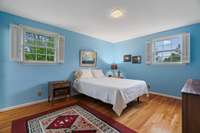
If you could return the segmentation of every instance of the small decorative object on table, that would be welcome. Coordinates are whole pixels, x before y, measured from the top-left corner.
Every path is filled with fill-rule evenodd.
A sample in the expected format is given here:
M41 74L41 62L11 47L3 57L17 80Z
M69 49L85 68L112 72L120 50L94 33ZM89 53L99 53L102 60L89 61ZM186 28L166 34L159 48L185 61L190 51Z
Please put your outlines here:
M119 78L123 79L124 77L123 73L119 70L118 73L117 78Z
M111 64L111 70L113 71L109 72L111 71L107 72L107 76L109 77L120 78L124 78L123 74L119 71L121 70L118 70L118 68L117 64Z
M65 98L69 96L70 96L71 81L67 80L62 80L64 81L54 81L48 82L48 102L49 102L53 103L54 99L54 98L58 97L56 98Z
M113 70L117 70L118 68L117 64L111 64L111 69Z
M120 77L121 72L119 70L118 73L118 77Z
M116 72L118 68L117 64L111 64L112 76L113 77L117 77L118 76Z

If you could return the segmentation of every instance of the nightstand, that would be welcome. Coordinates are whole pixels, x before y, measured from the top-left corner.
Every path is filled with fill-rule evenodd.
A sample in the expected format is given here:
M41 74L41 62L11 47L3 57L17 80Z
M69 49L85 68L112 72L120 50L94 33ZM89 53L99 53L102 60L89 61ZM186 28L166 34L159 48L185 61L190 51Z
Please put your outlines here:
M70 96L71 83L72 82L68 80L65 80L61 81L54 81L48 82L48 102L54 103L53 102L55 99L66 98L69 96Z

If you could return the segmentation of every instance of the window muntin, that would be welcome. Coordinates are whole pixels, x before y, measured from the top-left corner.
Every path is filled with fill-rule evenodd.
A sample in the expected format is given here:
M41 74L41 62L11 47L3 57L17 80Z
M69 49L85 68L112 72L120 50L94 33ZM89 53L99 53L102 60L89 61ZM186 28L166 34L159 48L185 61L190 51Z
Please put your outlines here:
M56 48L58 44L57 37L58 36L48 34L45 32L38 31L34 30L24 29L23 40L23 57L25 62L35 62L48 63L52 63L56 62Z
M176 36L168 37L164 38L155 40L153 42L153 63L163 64L168 63L181 63L182 61L182 42L183 44L182 36L178 35L174 35Z

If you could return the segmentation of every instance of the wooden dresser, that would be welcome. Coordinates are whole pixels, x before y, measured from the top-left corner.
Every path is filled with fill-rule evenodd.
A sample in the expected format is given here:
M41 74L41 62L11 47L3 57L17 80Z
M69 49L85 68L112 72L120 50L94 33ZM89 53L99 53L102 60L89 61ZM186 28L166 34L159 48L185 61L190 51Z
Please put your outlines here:
M182 90L182 133L200 133L200 80L188 80L185 84Z

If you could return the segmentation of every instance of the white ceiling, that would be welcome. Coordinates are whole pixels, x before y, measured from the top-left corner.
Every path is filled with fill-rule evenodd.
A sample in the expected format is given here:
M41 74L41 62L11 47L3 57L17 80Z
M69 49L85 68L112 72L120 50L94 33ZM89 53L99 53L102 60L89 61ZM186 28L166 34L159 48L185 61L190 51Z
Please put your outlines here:
M200 0L0 0L0 10L28 18L34 20L46 23L67 29L84 34L101 39L112 42L116 42L149 34L166 30L178 27L195 23L200 22ZM121 8L125 13L123 17L118 19L114 19L110 17L110 11L116 8Z

